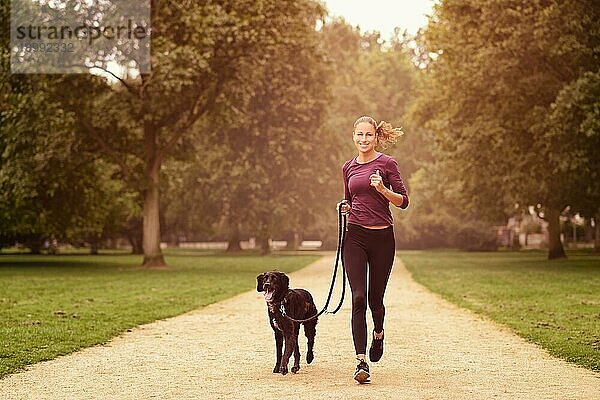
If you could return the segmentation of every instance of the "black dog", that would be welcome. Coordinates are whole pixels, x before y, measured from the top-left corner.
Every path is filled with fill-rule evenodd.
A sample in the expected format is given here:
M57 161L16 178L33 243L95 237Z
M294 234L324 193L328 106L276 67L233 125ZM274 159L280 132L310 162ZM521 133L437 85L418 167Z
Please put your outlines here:
M257 276L257 292L263 292L267 304L270 323L275 335L276 349L276 362L273 372L287 374L289 359L294 352L294 365L290 371L297 373L300 368L300 355L298 343L300 324L289 319L281 313L282 304L287 316L296 319L305 319L317 315L317 310L310 292L303 289L289 289L289 278L284 273L276 271L269 271ZM306 360L309 364L314 360L313 350L316 331L317 317L303 323L305 336L308 340L308 348ZM285 350L282 356L282 348L285 339Z

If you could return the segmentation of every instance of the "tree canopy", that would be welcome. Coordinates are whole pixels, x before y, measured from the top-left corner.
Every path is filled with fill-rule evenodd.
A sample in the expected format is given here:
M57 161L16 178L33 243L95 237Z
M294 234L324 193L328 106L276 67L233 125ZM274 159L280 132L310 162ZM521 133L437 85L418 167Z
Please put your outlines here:
M10 74L10 27L6 23L0 29L0 244L18 241L36 250L48 239L94 244L111 236L127 236L136 252L143 252L145 266L165 266L159 242L204 239L226 240L234 251L242 238L256 237L263 251L269 250L269 238L284 238L295 246L300 238L324 238L326 248L335 237L335 204L343 195L340 165L355 154L351 138L353 121L367 114L403 127L405 134L396 146L384 150L396 158L411 193L411 207L397 215L396 222L402 232L396 242L405 246L440 245L474 249L495 248L495 236L489 226L502 224L530 206L549 223L551 259L564 256L560 237L562 212L577 213L596 222L596 241L600 249L599 126L600 72L599 68L600 6L594 1L440 0L426 28L412 36L397 30L391 38L382 38L378 32L363 32L339 18L329 18L322 3L309 0L215 0L193 3L151 1L151 72L139 73L132 67L121 74L109 69L106 54L96 54L98 65L85 74ZM8 1L0 1L0 18L9 20Z
M578 127L560 124L556 115L572 86L587 73L596 73L598 68L598 19L600 8L594 1L535 1L526 3L508 0L485 2L470 0L440 1L422 38L422 45L433 58L424 72L423 84L419 98L413 107L413 118L434 134L435 156L448 180L457 183L460 189L458 200L469 213L481 215L492 221L500 222L506 218L514 204L543 204L543 216L550 224L550 258L565 256L559 237L559 213L568 205L576 205L586 192L597 190L585 187L597 185L586 171L592 157L582 157L581 150L597 143L596 133L586 136L577 133ZM573 159L579 159L577 167L586 184L573 177Z

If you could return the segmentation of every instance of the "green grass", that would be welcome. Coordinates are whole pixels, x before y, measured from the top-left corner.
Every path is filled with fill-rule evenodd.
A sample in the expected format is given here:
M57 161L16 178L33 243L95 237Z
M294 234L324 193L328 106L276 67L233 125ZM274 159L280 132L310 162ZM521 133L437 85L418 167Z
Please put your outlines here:
M473 253L453 251L439 251L413 252L407 251L397 253L417 282L440 294L449 301L484 315L511 328L519 335L546 348L551 354L593 370L600 371L600 256L585 251L569 252L568 259L551 261L546 260L546 253L541 251Z
M230 297L238 293L255 288L257 274L274 267L286 272L296 270L317 259L315 255L274 255L264 257L244 254L231 256L206 252L169 252L166 257L171 270L140 270L136 268L141 262L141 256L123 255L62 255L56 256L0 255L0 377L18 371L27 365L70 353L81 348L99 344L137 325L172 316Z

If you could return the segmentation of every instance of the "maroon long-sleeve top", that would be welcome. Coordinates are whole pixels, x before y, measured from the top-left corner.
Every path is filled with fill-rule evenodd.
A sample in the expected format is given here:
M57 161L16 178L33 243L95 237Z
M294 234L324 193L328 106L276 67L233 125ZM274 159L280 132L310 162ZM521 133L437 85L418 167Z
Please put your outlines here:
M358 163L356 158L347 161L342 168L344 180L345 199L349 201L351 208L348 218L348 222L364 226L376 226L393 225L393 219L389 205L390 201L370 184L370 175L379 170L384 186L396 193L402 194L404 200L399 208L406 209L409 203L408 193L395 159L381 152L374 160L366 163Z

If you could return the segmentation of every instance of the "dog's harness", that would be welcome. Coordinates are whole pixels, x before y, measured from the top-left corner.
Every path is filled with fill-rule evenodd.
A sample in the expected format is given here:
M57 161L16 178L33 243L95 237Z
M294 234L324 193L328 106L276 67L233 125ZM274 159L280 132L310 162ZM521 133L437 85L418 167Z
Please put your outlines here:
M341 207L342 203L339 203L337 207L338 215L338 242L336 254L336 258L329 291L325 304L321 310L317 314L305 319L295 319L286 314L284 302L281 302L280 309L282 315L292 321L300 323L309 321L316 318L325 313L336 314L342 306L345 294L346 280L345 268L342 254L346 233L347 217L345 213L342 213ZM342 273L342 291L339 303L333 311L329 311L328 308L332 295L335 284L339 262L341 259Z

